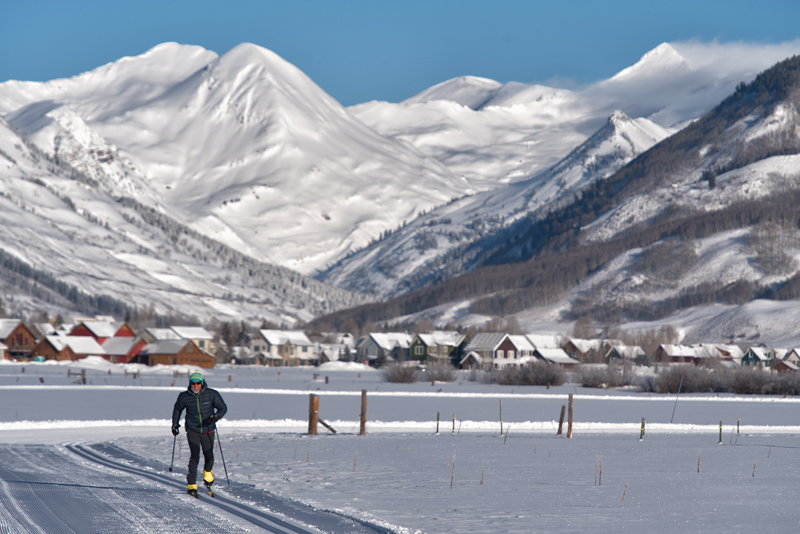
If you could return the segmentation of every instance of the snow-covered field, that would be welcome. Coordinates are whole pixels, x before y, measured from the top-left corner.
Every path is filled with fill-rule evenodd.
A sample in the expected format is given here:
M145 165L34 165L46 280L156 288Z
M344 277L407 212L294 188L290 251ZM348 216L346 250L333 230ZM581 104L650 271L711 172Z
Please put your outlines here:
M204 372L210 387L220 390L230 409L219 430L233 497L239 488L262 490L403 532L756 532L795 532L800 523L796 502L800 480L800 399L719 395L663 395L585 389L574 384L551 388L498 386L469 381L469 374L460 374L454 383L389 384L375 371L354 366L310 369L235 368L223 366ZM185 385L188 368L120 366L94 360L80 362L0 365L0 444L39 443L51 444L107 442L141 457L141 463L168 474L173 442L168 426L173 402ZM320 394L320 416L339 432L307 436L308 393ZM574 431L572 439L556 435L558 416L570 393L574 396ZM175 480L184 480L188 451L182 435L175 453ZM367 436L358 436L361 390L367 390ZM218 453L215 471L225 495L225 471ZM645 439L639 440L641 419L646 418ZM86 385L76 374L86 368Z

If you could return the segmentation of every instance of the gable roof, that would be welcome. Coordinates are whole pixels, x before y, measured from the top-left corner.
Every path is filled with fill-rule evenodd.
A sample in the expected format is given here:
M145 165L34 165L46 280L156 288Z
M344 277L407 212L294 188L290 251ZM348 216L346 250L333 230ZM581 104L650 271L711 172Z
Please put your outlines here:
M433 331L435 332L417 334L417 338L428 347L435 346L439 346L456 347L464 341L465 336L455 331Z
M4 339L8 337L18 325L22 322L21 319L0 319L0 339Z
M94 338L87 336L77 336L47 335L46 339L58 352L62 351L65 347L69 347L75 355L102 355L106 354L103 348L97 342Z
M213 342L214 335L203 327L183 326L174 326L170 328L182 339L212 340Z
M559 335L541 334L527 334L525 336L532 345L536 348L561 348L563 338Z
M148 328L144 331L156 340L172 340L181 339L180 335L171 328Z
M514 345L518 351L532 351L536 348L533 346L525 335L509 335L508 337Z
M468 353L470 351L494 351L506 338L509 334L501 333L479 333L473 338L464 350Z
M134 345L135 338L129 337L110 337L104 341L101 346L107 355L122 356L129 354L128 353Z
M577 360L572 358L561 348L544 348L540 349L536 349L535 354L550 363L566 365L576 365L581 363Z
M179 339L180 340L170 339L157 341L156 343L149 344L142 348L140 354L144 355L155 354L165 354L176 355L188 344L192 341Z
M410 334L403 332L389 332L387 333L373 333L369 335L378 346L386 351L391 351L398 347L402 349L408 349L412 341L412 337Z
M314 344L308 338L304 332L300 330L290 330L286 331L282 330L274 330L264 329L259 331L260 335L271 345L283 345L287 343L297 346L313 346Z
M695 358L696 353L695 348L690 346L674 344L663 344L659 346L668 356L673 357L686 357Z

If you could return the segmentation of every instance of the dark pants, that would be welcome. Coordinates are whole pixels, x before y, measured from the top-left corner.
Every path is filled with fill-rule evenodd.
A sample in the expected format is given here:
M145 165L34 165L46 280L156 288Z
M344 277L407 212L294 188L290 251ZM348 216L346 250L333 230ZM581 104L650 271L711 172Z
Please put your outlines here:
M202 447L204 458L204 471L212 471L214 461L213 452L213 444L214 432L208 433L198 433L187 430L187 438L190 450L190 460L188 465L187 484L196 484L197 478L197 467L199 462L200 450Z

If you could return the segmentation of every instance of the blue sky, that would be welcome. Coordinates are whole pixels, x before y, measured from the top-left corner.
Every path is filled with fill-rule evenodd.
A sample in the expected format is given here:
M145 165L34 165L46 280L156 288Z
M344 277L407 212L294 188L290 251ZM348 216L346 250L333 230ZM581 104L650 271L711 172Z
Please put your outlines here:
M800 1L743 1L677 0L657 2L618 0L505 1L439 0L371 1L237 0L221 1L175 0L117 2L28 0L4 3L0 33L0 81L12 79L41 81L72 76L128 55L139 55L158 43L170 41L198 45L221 54L240 43L251 42L272 50L297 66L344 106L372 100L400 101L444 80L463 75L482 76L502 82L547 83L553 85L580 85L607 78L638 60L642 55L662 42L689 40L755 43L779 43L800 38Z

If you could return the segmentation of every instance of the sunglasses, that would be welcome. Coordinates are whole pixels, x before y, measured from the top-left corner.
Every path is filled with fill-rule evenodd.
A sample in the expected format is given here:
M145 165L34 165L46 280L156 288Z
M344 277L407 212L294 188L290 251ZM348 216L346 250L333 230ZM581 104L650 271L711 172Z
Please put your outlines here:
M193 385L201 385L202 383L202 381L191 381L190 384Z

